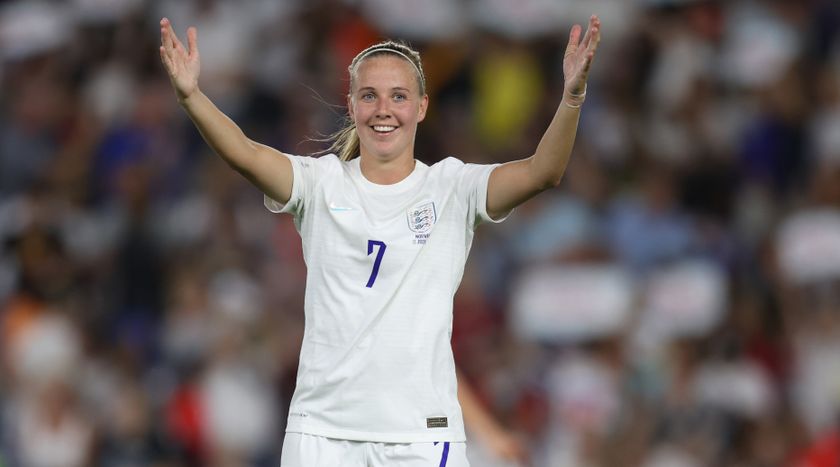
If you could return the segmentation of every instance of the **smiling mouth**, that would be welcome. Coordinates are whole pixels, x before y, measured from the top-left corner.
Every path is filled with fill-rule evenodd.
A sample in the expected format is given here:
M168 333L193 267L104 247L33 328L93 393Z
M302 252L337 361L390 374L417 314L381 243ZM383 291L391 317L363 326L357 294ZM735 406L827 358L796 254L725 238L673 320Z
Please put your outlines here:
M383 134L387 134L393 132L393 131L398 128L396 126L386 125L374 125L371 127L376 133Z

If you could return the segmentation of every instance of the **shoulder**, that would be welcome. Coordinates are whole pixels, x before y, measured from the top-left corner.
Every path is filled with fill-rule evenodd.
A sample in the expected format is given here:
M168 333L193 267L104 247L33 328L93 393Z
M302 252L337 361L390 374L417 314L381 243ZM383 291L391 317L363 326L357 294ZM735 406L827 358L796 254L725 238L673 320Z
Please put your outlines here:
M329 153L331 154L319 155L294 156L301 164L312 165L320 167L339 167L346 162L340 160L335 154Z
M501 164L495 163L490 164L482 163L465 162L455 157L450 156L432 165L431 168L438 168L438 170L460 171L467 170L490 170Z
M459 159L455 157L450 156L443 159L430 166L432 168L436 168L439 170L443 170L457 168L462 167L466 164Z
M340 172L347 166L348 162L342 161L335 154L328 154L319 156L307 155L288 155L292 162L305 171L321 174L334 173Z
M430 172L438 176L451 176L456 177L460 175L468 165L459 159L454 157L449 157L437 162L429 167Z
M471 179L482 179L488 177L490 172L500 164L483 164L466 162L454 157L448 157L434 164L431 168L437 176L447 176L456 178L460 180Z

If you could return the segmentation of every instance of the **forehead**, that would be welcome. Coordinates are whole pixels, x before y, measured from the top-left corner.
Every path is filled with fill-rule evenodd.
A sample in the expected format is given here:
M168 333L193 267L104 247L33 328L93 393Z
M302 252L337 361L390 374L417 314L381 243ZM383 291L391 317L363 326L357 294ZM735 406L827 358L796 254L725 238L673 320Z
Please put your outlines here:
M357 67L354 83L354 89L359 89L364 87L387 88L400 87L419 92L418 76L413 64L401 57L393 54L386 53L365 58Z

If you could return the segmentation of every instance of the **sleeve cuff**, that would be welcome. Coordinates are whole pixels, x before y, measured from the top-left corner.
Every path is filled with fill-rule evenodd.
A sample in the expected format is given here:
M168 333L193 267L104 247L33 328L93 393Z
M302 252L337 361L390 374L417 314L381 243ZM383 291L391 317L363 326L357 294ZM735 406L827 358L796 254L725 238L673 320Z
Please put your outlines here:
M302 173L300 172L299 163L295 156L285 155L284 153L283 157L288 157L291 163L293 175L293 181L292 192L290 198L286 203L282 203L264 194L264 206L273 213L289 213L293 212L295 207L300 199L301 195L300 191L302 188Z

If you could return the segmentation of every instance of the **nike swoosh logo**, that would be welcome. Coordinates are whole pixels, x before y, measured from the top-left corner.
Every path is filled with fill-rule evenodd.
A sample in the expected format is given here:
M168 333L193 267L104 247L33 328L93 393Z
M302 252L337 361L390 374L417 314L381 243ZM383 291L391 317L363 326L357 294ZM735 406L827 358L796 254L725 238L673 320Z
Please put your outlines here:
M355 210L355 208L350 207L338 206L333 203L330 203L329 206L330 211L338 212L351 211Z

